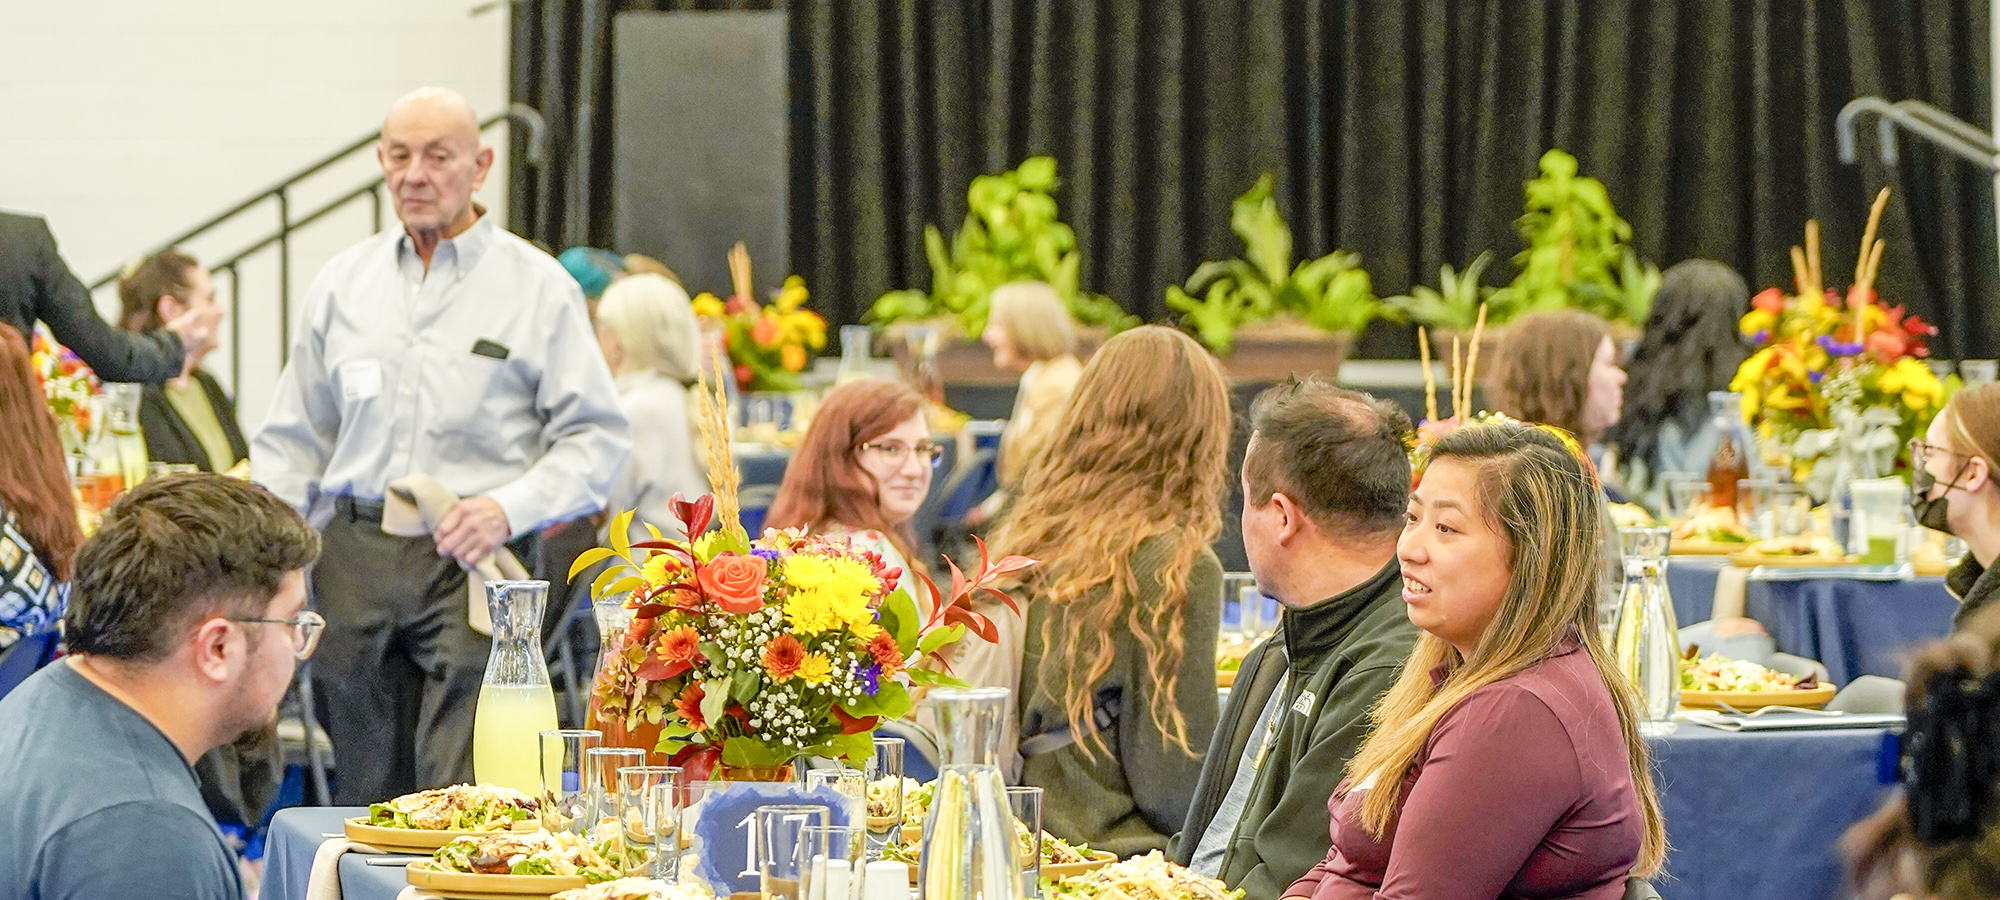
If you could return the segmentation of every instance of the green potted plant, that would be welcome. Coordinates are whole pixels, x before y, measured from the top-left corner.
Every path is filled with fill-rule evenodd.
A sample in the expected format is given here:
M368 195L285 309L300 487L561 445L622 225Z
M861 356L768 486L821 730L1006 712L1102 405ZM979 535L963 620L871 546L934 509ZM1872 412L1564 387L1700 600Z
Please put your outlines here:
M995 288L1015 281L1040 281L1051 285L1066 302L1074 319L1084 327L1087 341L1138 323L1110 298L1081 289L1079 281L1081 258L1073 230L1061 220L1053 192L1059 184L1054 158L1035 155L1010 172L974 177L968 190L968 214L949 244L935 224L925 227L926 254L933 274L930 290L900 289L880 296L865 319L887 331L891 346L901 347L900 333L910 324L923 322L962 339L940 348L940 369L946 381L1006 379L989 364L976 359L987 352L978 342L987 322L989 296Z
M1515 225L1528 246L1512 259L1519 271L1514 281L1492 294L1488 325L1529 312L1560 307L1581 308L1613 322L1622 322L1635 328L1643 325L1660 275L1655 267L1640 260L1630 246L1631 226L1616 213L1601 180L1579 174L1576 158L1559 149L1551 149L1540 158L1537 177L1524 185L1525 212Z
M1233 375L1248 379L1280 377L1294 369L1308 368L1330 375L1337 371L1351 337L1386 311L1356 253L1337 250L1323 256L1294 263L1293 235L1276 204L1273 175L1266 173L1232 205L1231 228L1246 245L1243 258L1202 263L1183 286L1168 286L1167 305L1183 314L1182 323L1225 362Z

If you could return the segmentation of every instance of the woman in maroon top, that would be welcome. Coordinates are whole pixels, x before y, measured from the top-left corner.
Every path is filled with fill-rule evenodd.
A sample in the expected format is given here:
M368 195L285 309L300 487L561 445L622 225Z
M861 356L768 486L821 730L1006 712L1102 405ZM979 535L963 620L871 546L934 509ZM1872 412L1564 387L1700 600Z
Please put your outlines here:
M1326 859L1286 891L1287 897L1488 900L1495 898L1621 898L1628 878L1657 872L1666 849L1663 825L1637 723L1633 689L1594 637L1601 556L1599 482L1571 437L1552 428L1505 422L1465 426L1440 438L1425 453L1398 550L1409 617L1424 633L1395 685L1374 713L1375 727L1330 801L1332 847Z

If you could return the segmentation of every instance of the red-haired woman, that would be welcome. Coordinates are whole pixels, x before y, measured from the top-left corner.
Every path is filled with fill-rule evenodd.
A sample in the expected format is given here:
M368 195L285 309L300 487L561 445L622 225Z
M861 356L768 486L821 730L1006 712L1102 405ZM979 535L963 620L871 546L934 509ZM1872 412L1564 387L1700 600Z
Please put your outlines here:
M842 384L825 395L789 465L765 523L770 528L804 527L813 533L848 537L856 547L877 552L886 564L909 571L918 545L910 523L928 492L942 448L931 440L921 396L900 382L867 377Z
M0 436L0 506L0 657L22 637L52 633L62 613L73 557L82 540L72 490L66 474L60 442L41 387L31 368L28 342L16 328L0 322Z

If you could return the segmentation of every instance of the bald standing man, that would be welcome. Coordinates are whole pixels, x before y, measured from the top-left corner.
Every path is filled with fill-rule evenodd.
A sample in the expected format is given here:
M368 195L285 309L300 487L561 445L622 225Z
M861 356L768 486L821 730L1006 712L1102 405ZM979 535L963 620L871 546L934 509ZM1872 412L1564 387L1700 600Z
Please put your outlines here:
M600 510L629 449L628 429L576 283L555 259L501 228L472 198L492 167L493 151L480 143L476 113L461 95L433 86L398 99L386 117L377 153L401 228L365 240L326 263L309 292L268 419L250 447L253 476L321 527L325 550L310 579L314 606L329 623L313 667L339 764L336 803L356 806L414 790L472 780L470 728L491 640L469 627L465 571L504 546L530 562L539 528ZM434 477L459 498L428 537L393 536L381 531L383 499L391 483L416 473Z

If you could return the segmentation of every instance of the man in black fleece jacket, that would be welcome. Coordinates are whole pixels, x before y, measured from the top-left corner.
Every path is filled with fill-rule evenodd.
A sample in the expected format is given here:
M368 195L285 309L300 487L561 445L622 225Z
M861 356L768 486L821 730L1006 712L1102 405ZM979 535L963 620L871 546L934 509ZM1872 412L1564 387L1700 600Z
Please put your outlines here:
M1279 629L1246 656L1206 754L1188 818L1168 851L1175 860L1244 890L1247 900L1274 900L1329 851L1327 802L1369 729L1368 710L1394 681L1417 636L1400 599L1401 580L1395 550L1409 501L1408 418L1391 404L1308 378L1288 381L1262 393L1251 407L1252 434L1244 462L1242 528L1247 555L1260 592L1284 605Z

